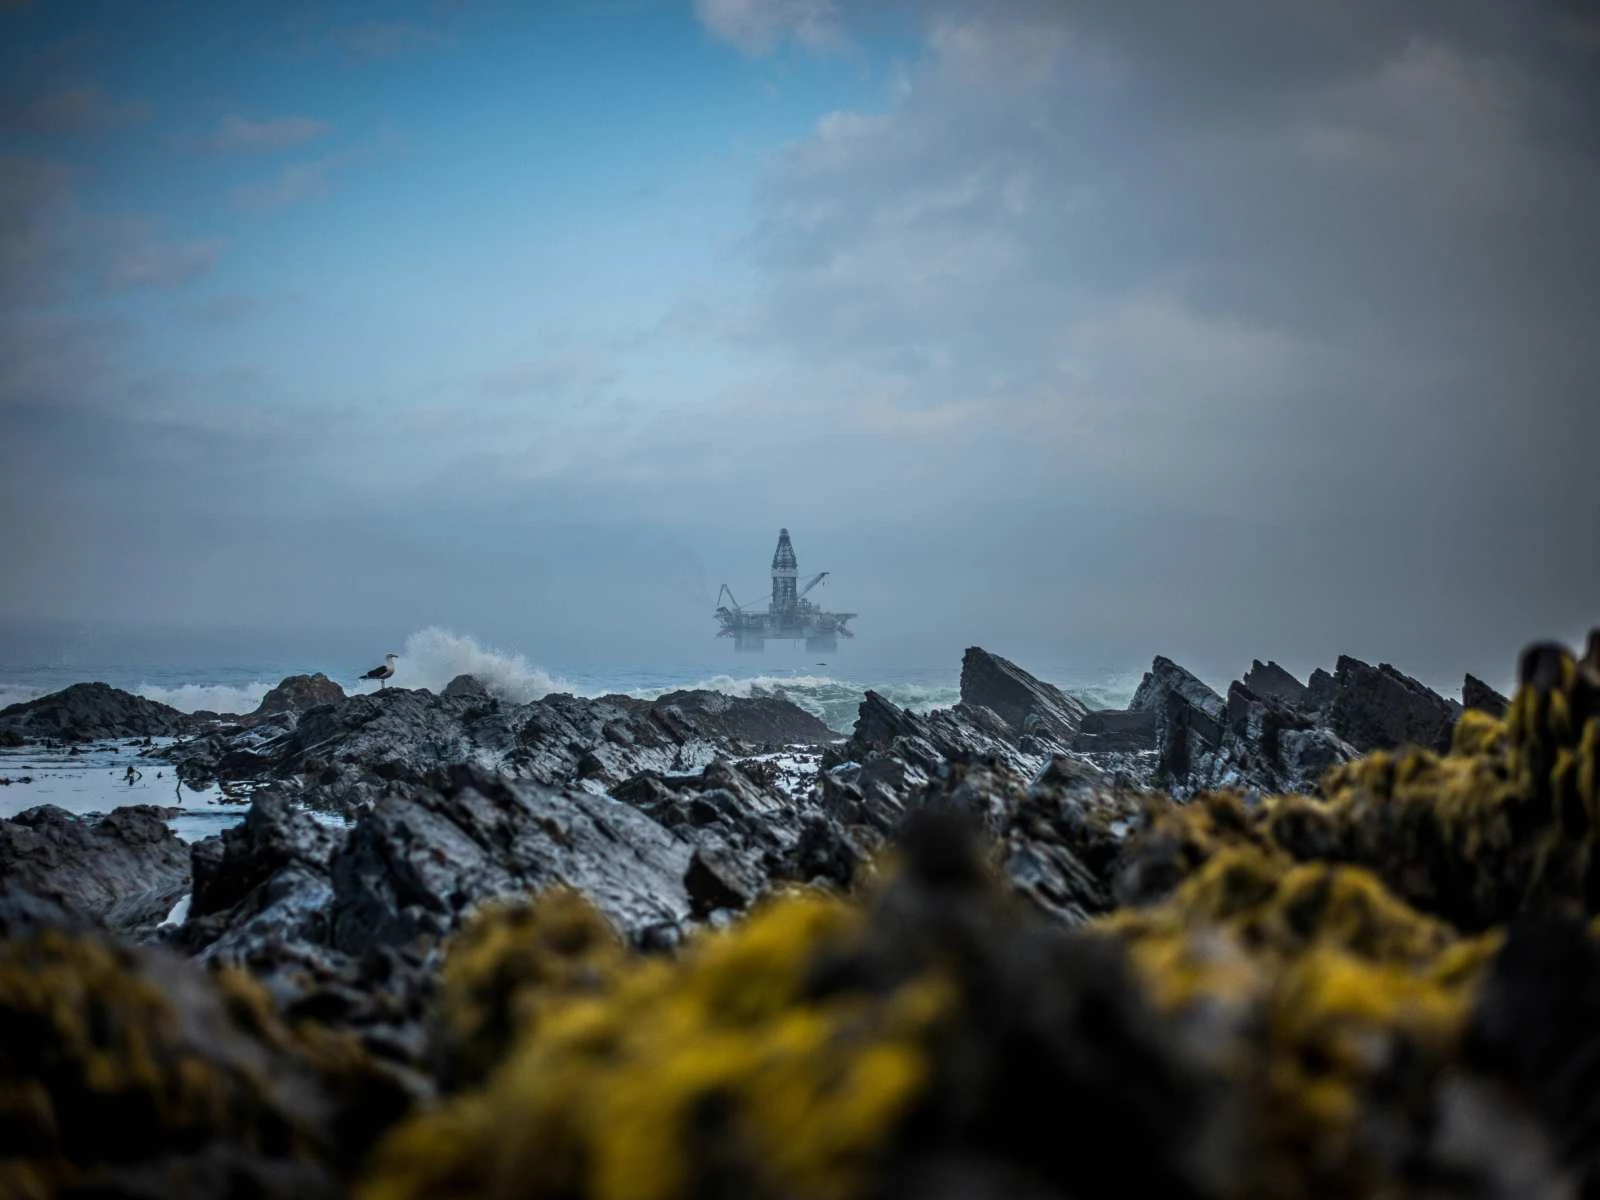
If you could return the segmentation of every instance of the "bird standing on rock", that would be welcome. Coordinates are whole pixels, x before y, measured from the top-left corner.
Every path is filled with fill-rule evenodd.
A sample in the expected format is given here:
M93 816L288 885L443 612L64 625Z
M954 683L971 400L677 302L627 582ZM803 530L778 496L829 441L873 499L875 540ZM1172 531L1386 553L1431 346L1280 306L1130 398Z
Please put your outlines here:
M392 652L386 655L384 664L374 668L360 677L362 679L376 679L380 681L380 689L386 686L384 682L394 674L394 662L399 656Z

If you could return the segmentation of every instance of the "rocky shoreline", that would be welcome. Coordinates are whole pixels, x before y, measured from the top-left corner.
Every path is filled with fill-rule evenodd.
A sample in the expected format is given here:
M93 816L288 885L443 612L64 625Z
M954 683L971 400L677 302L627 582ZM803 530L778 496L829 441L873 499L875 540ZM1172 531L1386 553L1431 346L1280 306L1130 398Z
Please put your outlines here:
M186 714L92 683L0 711L0 738L66 743L111 737L178 739L144 752L187 783L251 791L242 822L188 846L147 806L82 819L46 805L0 823L0 1105L35 1131L0 1158L0 1193L125 1195L1106 1196L1145 1183L1185 1195L1577 1195L1600 1179L1572 1138L1588 1110L1539 1071L1590 1044L1600 1015L1600 954L1580 923L1600 915L1592 856L1600 815L1600 634L1581 656L1548 644L1525 652L1511 700L1468 675L1457 703L1390 667L1343 657L1305 682L1259 661L1221 696L1170 659L1157 658L1125 711L1096 711L999 656L969 648L957 706L918 715L869 692L847 738L785 700L682 691L653 700L556 695L514 706L463 676L439 694L395 688L351 697L322 677L288 678L250 715ZM149 1108L136 1139L103 1126L131 1105Z

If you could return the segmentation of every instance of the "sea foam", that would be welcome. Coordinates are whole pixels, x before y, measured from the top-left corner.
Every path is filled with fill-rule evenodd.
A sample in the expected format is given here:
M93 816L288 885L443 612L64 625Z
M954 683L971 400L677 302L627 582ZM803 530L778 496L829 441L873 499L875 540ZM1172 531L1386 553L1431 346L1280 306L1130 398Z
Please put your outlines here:
M394 686L440 691L459 675L474 676L492 695L511 703L527 703L554 692L573 690L539 666L530 663L522 654L486 647L472 637L433 626L411 634L395 664L395 673L389 683ZM365 681L351 691L368 691L377 689L378 683Z

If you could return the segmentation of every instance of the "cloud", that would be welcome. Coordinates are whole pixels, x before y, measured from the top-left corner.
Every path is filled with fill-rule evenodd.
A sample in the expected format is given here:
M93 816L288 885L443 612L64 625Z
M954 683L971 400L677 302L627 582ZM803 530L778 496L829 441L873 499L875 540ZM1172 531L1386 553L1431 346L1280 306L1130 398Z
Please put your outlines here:
M748 56L769 55L787 40L813 52L837 49L844 41L838 6L831 0L695 0L695 14L702 24L712 35L733 45Z
M113 99L95 85L76 85L29 95L13 95L0 100L0 134L16 136L50 136L99 133L146 120L150 117L150 106L138 101Z
M334 41L355 57L370 59L384 59L401 57L438 47L448 40L444 31L433 27L404 22L386 22L372 21L342 28L332 34Z
M334 159L324 158L285 165L272 179L249 184L241 184L233 189L232 197L235 207L245 211L263 211L281 209L325 194L330 176L337 164Z
M1136 619L1233 661L1274 646L1395 656L1422 669L1453 669L1486 647L1567 628L1600 608L1600 562L1551 553L1600 539L1600 508L1579 499L1588 446L1600 444L1600 408L1585 398L1600 372L1600 229L1593 59L1538 6L1350 4L1335 18L1315 6L1231 0L1203 11L1174 2L1153 15L1107 1L920 4L924 49L878 110L829 114L774 161L761 185L746 251L760 281L739 337L773 364L725 422L751 454L826 455L833 480L867 472L886 493L940 485L919 467L934 462L950 481L948 511L925 500L951 556L986 559L993 533L1051 548L1031 600L1011 604L1023 628L1119 629ZM684 444L671 455L690 474L704 466ZM863 4L837 10L845 29L870 11Z
M108 283L117 288L151 287L168 288L180 286L209 273L215 266L227 243L222 238L174 242L142 237L128 243L115 253L107 269L106 276Z
M327 122L305 117L290 117L253 121L235 115L221 119L218 130L212 134L182 139L182 144L197 149L220 153L273 151L293 147L326 135L331 127Z

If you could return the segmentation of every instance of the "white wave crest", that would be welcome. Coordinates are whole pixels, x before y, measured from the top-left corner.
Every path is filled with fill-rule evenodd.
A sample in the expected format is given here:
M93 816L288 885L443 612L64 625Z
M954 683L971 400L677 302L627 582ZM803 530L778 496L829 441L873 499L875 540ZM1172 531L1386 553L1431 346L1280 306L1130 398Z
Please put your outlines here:
M9 684L0 684L0 709L4 709L13 705L23 703L37 698L45 693L45 689L29 685Z
M527 660L522 654L485 647L474 638L437 627L430 627L408 636L403 652L395 663L395 674L390 682L396 686L441 691L457 676L465 674L475 677L492 695L511 703L527 703L554 692L574 690ZM370 684L366 690L373 690L378 685Z
M170 687L141 682L134 690L136 694L185 712L208 711L229 714L246 714L254 711L274 684L259 681L241 685L217 684L184 684Z

